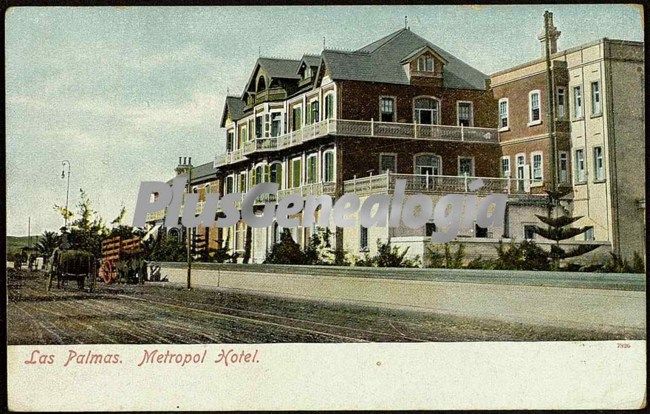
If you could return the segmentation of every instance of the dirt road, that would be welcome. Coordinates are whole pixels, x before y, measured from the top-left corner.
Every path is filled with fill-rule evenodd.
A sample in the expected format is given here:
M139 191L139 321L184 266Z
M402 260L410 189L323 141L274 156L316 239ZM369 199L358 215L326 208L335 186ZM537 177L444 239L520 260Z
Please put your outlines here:
M94 293L79 292L71 282L65 289L45 291L46 278L43 273L7 269L8 305L8 344L153 343L258 343L281 342L343 342L492 341L643 339L644 333L623 330L603 332L543 327L421 312L403 311L344 304L284 299L231 291L195 290L149 284L142 286L100 284Z

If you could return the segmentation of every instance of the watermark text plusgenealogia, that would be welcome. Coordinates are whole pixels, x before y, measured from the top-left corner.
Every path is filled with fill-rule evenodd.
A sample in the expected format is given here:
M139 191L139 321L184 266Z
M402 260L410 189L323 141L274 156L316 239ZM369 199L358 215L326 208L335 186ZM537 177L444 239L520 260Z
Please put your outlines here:
M142 227L146 224L146 214L165 210L165 227L172 228L181 226L190 227L205 226L230 227L242 220L251 228L263 228L271 226L275 220L283 228L318 226L329 227L332 222L337 227L353 227L357 225L354 215L358 213L358 224L365 227L398 227L402 225L412 229L421 228L432 221L436 224L431 236L431 242L444 243L454 240L461 228L472 228L474 224L484 228L503 227L507 195L491 193L479 199L475 193L451 194L444 195L434 204L432 197L424 194L406 195L407 180L396 180L393 194L371 194L362 203L355 193L344 193L334 203L330 195L312 195L304 197L299 194L291 194L277 201L266 201L261 208L256 201L266 195L275 195L280 187L277 183L268 182L255 185L246 193L232 193L221 196L217 193L207 193L201 214L195 214L200 195L196 193L183 194L188 180L186 175L180 175L173 179L171 184L155 181L141 182L134 217L133 226ZM476 179L468 184L469 191L476 191L484 185L481 179ZM186 208L181 208L185 199ZM222 213L216 218L218 209Z

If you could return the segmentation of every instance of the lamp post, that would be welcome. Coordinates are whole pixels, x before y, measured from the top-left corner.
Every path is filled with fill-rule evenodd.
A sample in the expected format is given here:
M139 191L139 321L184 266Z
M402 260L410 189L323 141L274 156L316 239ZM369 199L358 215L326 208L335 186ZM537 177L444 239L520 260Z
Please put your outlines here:
M64 216L65 226L67 229L68 213L69 189L70 187L70 163L68 160L64 160L63 162L62 160L63 171L62 169L61 179L66 178L65 169L66 164L67 166L67 185L66 196L65 211Z
M179 164L176 170L178 174L185 173L185 171L188 175L188 178L186 192L187 195L184 198L184 209L187 208L188 195L192 190L191 182L192 178L192 166L191 157L187 158L188 157L182 158L179 157ZM191 289L191 270L192 258L191 254L192 236L192 227L186 227L187 243L187 289Z

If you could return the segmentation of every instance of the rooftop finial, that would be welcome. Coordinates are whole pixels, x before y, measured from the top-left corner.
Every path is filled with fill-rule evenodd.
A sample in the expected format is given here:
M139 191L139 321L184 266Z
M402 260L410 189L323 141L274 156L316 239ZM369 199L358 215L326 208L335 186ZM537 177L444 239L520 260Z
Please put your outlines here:
M405 16L404 21L405 21L405 25L404 28L407 29L408 29L408 16Z
M323 37L323 51L326 47L326 39L327 38Z

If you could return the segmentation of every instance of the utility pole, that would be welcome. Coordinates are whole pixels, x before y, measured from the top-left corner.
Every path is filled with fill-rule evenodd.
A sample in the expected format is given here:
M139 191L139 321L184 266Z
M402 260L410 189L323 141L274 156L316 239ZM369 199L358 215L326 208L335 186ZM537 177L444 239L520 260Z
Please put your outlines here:
M31 217L28 217L28 248L31 248Z
M192 261L191 252L192 234L192 230L191 226L186 228L187 234L187 290L191 289L191 269ZM188 172L188 177L187 192L188 196L191 191L192 170L191 157L189 157L189 163L187 164ZM188 197L186 197L184 210L188 205Z
M61 178L65 178L66 177L65 173L65 169L66 163L68 168L67 175L67 180L66 201L65 206L64 225L67 229L68 215L68 203L69 199L70 177L70 163L67 159L62 162L63 169L62 173Z
M547 87L547 99L548 103L547 108L548 130L551 146L551 166L550 171L551 187L552 191L556 192L556 171L557 167L556 154L555 112L554 97L555 95L553 86L554 84L552 74L551 62L550 39L549 27L552 17L552 13L545 10L544 17L545 55L546 63Z

